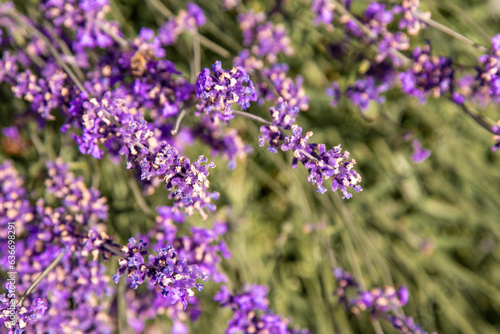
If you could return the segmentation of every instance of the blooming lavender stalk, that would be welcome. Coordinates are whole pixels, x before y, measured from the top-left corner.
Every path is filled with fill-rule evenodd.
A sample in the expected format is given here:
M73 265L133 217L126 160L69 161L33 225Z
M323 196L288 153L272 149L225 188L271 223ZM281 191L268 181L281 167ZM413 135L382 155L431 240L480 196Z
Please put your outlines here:
M358 315L362 312L369 312L373 317L389 321L395 329L402 333L413 333L428 334L422 328L414 323L412 318L399 315L401 308L406 305L409 299L409 293L405 285L396 290L394 287L389 286L382 288L375 288L367 291L363 291L352 275L339 268L334 270L334 275L338 283L338 287L335 293L339 298L339 302L344 304L345 308L356 315Z
M242 293L236 294L232 294L227 287L223 285L220 291L215 295L214 300L219 302L222 307L231 307L234 313L232 318L229 322L225 333L230 334L242 332L245 333L268 333L291 334L308 334L309 330L289 329L289 320L282 318L274 313L269 309L267 297L267 287L256 285L247 285Z
M0 317L1 327L5 326L8 330L7 334L14 334L23 333L28 325L35 323L40 317L44 315L47 309L43 302L40 298L36 298L32 301L31 305L27 307L19 305L14 292L17 288L10 281L5 284L5 288L8 293L4 293L0 295Z
M199 111L209 114L213 113L212 117L226 122L233 118L232 107L233 102L239 104L242 109L247 109L250 105L250 101L256 101L257 97L253 83L250 78L241 67L234 67L230 70L224 70L220 61L217 61L212 67L213 75L208 68L203 69L199 75L196 84L196 93L200 102L197 107Z
M144 258L147 253L147 243L130 238L127 245L122 248L124 254L123 259L119 260L119 268L117 274L112 277L117 284L120 278L125 272L129 278L131 288L136 289L139 285L143 284L146 278L150 278L150 284L158 286L161 290L161 294L168 299L172 305L180 301L185 309L188 302L187 297L193 294L192 288L197 288L200 292L203 288L203 285L195 282L199 278L206 280L208 276L199 270L198 266L188 264L186 260L178 257L177 253L172 246L165 248L160 248L157 255L149 254L147 263Z
M38 199L34 208L30 205L16 206L24 211L17 211L20 224L27 214L32 218L17 226L19 228L16 240L16 265L15 269L17 273L16 292L25 294L21 299L23 304L30 305L41 310L40 301L47 310L45 314L40 311L35 318L39 320L29 328L28 332L61 332L63 328L84 330L91 333L105 333L109 331L104 310L105 304L94 303L99 299L110 293L104 266L98 262L96 242L89 244L87 240L96 239L89 231L89 239L85 229L98 224L101 220L107 218L107 206L105 201L97 190L87 188L81 180L68 171L67 166L59 160L47 163L50 176L45 182L47 192L52 194L56 199L62 199L60 207L51 207L42 199ZM0 198L11 199L21 195L17 202L22 204L26 197L18 190L23 184L21 179L16 177L0 181ZM2 257L0 264L2 270L13 271L6 258ZM7 162L1 168L14 176L11 163ZM0 234L4 234L6 227L0 226ZM78 305L78 313L74 310L72 305ZM2 252L7 243L1 243ZM46 267L53 270L45 272ZM94 258L89 258L89 254L93 254ZM39 277L44 277L39 281L35 280ZM7 208L11 205L6 200ZM31 286L36 282L36 287Z
M308 142L313 132L307 132L304 136L302 128L295 124L295 118L298 113L298 107L289 107L284 102L276 107L270 107L270 112L273 119L272 125L268 125L262 126L260 130L262 134L259 138L259 146L263 146L268 142L268 150L273 153L277 153L278 148L284 151L293 150L292 168L296 168L299 161L305 166L309 174L307 180L316 186L318 192L323 193L328 190L323 186L325 180L332 178L331 190L335 192L338 188L343 194L343 198L349 198L353 195L347 191L348 187L352 187L357 193L363 189L357 183L361 181L361 177L353 168L356 160L349 160L350 154L346 151L342 153L340 144L327 152L325 144L309 143ZM291 130L292 135L286 135L283 130Z

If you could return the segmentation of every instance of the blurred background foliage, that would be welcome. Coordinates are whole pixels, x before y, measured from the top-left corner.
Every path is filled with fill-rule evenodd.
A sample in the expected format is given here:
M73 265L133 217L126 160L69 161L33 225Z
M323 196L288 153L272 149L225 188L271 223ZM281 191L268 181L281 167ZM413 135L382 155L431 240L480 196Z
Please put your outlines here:
M313 140L331 147L340 143L357 161L364 191L347 200L332 192L321 195L307 182L304 168L291 169L291 154L271 154L257 146L260 125L239 117L230 123L255 150L234 170L228 170L226 161L213 156L217 168L210 173L211 188L221 193L217 211L206 222L194 216L181 229L191 226L210 226L215 220L227 220L230 229L225 238L233 256L222 264L235 289L247 283L269 284L271 306L277 313L291 318L294 326L307 327L314 333L373 333L376 325L366 313L358 318L346 313L333 295L336 285L331 269L340 267L353 273L365 288L389 285L407 285L411 296L405 311L427 330L443 333L500 333L500 152L491 153L492 137L447 99L430 99L424 104L406 96L397 88L387 92L387 102L381 106L372 102L365 118L345 97L333 108L324 91L331 81L339 81L341 87L353 82L366 68L370 50L361 44L339 44L343 37L341 28L332 32L313 26L309 0L269 1L245 2L246 7L268 12L277 7L271 18L287 27L295 48L295 56L279 59L290 64L291 75L303 74L311 108L297 118L303 128L314 132ZM148 230L154 222L139 205L138 184L123 162L115 163L105 157L100 161L81 155L70 136L59 132L62 121L60 117L40 130L34 120L29 120L29 130L24 134L29 148L13 155L3 144L0 159L14 159L18 169L26 171L28 186L35 196L41 194L40 174L43 170L43 158L64 157L74 171L100 190L108 198L110 207L109 233L124 241L134 234ZM480 43L489 46L489 39L500 31L500 5L498 1L467 0L423 1L422 10L431 12L434 19ZM231 66L232 59L243 46L235 12L222 12L219 1L194 1L205 10L208 21L200 33L231 52L232 57L224 59L202 46L202 67L208 67L218 58L225 68ZM166 19L155 6L156 0L111 0L110 19L118 21L127 37L132 38L143 27L157 28ZM448 55L467 66L474 66L480 52L428 27L412 42L412 46L430 42L436 55ZM199 321L190 325L191 333L221 333L230 315L230 310L219 308L212 298L219 286L208 282L201 296L203 313ZM177 44L167 50L167 56L184 73L189 73L192 56L192 38L185 33ZM2 126L11 124L13 110L22 111L25 105L11 97L10 87L3 85L0 90ZM429 159L420 164L413 163L411 143L402 138L409 133L433 151ZM146 205L152 208L169 203L166 191L160 187L154 195L145 197ZM170 324L167 316L152 321L148 330L163 332ZM193 144L185 153L194 160L200 153L210 156L209 148ZM186 6L182 0L158 0L174 13ZM254 105L249 111L267 118L269 104L262 107ZM499 117L497 106L491 106L481 112L495 120ZM28 13L37 7L31 2L18 0L17 4ZM354 11L364 7L368 1L353 0ZM121 331L128 332L124 320L119 319ZM383 332L392 333L393 329L382 323ZM117 269L110 263L110 273Z

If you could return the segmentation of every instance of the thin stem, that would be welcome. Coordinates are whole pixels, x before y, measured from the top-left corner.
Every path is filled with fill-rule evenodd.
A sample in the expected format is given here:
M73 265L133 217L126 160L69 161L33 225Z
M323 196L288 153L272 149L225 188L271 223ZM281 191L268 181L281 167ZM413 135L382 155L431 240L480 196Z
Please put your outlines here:
M304 155L310 159L314 161L318 161L319 160L304 150L302 149L300 149L299 152Z
M147 2L151 5L159 12L164 16L167 18L174 16L174 15L164 4L157 0L147 0Z
M70 50L65 42L60 39L54 31L53 27L48 24L45 24L44 27L46 28L57 43L62 51L70 61L68 61L80 80L84 80L85 79L85 75L77 64L74 56Z
M229 58L231 57L231 53L227 50L215 43L210 40L206 37L202 35L199 35L199 39L201 44L211 50L223 57L225 58Z
M488 131L493 134L497 135L497 133L493 131L492 127L493 127L489 120L488 120L475 111L469 106L464 103L464 104L461 105L463 111L472 118L475 122Z
M154 219L155 215L155 214L146 201L139 188L135 179L136 178L129 177L129 184L131 188L133 195L142 211L148 216Z
M177 134L180 127L182 121L185 116L187 115L188 111L187 109L183 109L177 118L176 121L174 128L171 132L172 135L176 135Z
M47 153L41 140L36 131L36 129L30 129L30 138L33 143L38 154L42 160L46 161L47 159Z
M233 110L232 112L237 115L245 117L259 122L268 125L272 125L273 123L264 119L264 118L242 111L238 110Z
M433 20L420 11L416 11L414 14L418 19L426 24L435 28L473 47L483 52L487 53L489 49L475 42L463 35L447 27L440 23Z
M40 282L57 266L62 259L65 253L66 252L62 251L59 254L43 272L34 280L25 292L19 301L18 306L21 307L26 299L33 291Z

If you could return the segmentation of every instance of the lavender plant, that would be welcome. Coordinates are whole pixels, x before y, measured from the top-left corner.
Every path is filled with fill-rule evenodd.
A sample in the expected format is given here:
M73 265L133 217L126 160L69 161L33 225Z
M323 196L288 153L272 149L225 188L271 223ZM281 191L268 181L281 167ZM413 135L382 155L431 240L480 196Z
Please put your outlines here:
M0 67L2 134L0 145L0 268L5 293L0 295L0 326L9 333L64 333L161 332L268 333L396 332L405 333L495 331L500 324L493 315L500 306L500 288L493 278L496 271L498 228L498 157L493 153L500 145L500 131L493 108L500 102L500 34L486 33L490 44L482 45L448 27L438 5L411 0L388 2L345 0L276 1L270 6L264 1L226 0L212 3L146 0L127 10L124 3L101 0L41 0L31 3L5 2L0 5ZM447 138L447 122L463 114L479 126L460 121L456 148ZM450 47L448 55L436 40L453 37L460 42L460 56ZM452 186L440 180L439 175L458 175ZM442 291L450 280L455 283L446 295ZM494 136L488 146L484 129ZM407 304L409 317L401 309ZM348 319L346 311L358 317ZM366 289L383 284L385 288Z

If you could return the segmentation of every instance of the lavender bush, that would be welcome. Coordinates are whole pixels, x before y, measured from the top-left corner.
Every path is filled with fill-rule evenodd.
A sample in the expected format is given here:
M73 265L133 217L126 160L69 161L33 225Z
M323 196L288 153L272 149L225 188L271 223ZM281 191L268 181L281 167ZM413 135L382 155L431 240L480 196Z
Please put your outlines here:
M302 333L494 333L499 331L500 290L497 240L500 236L499 162L500 124L497 108L500 101L500 33L500 12L493 2L450 2L327 0L181 2L177 0L112 1L104 0L35 0L0 3L0 128L0 278L0 326L5 333Z

